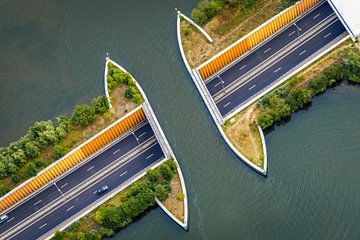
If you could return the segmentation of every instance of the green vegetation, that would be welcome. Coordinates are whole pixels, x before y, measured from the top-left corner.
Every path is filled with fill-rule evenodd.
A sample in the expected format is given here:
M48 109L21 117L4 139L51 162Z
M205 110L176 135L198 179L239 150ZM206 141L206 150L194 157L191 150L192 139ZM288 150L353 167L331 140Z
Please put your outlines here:
M191 17L197 24L201 25L206 23L220 11L226 7L239 8L246 11L254 7L256 0L215 0L211 1L207 0L203 0L198 3L197 7L193 9L191 13Z
M109 106L106 97L100 96L92 100L92 105L86 105L76 106L71 118L64 116L57 117L55 121L50 121L52 120L35 122L33 126L31 126L25 135L17 141L10 143L8 147L0 147L0 196L6 194L15 185L28 178L36 175L40 170L53 161L58 159L65 155L68 151L68 148L61 144L66 138L71 131L78 128L78 126L86 126L95 121L96 117L96 113L102 113L106 112ZM52 153L49 157L50 161L45 162L38 158L41 152L52 147ZM11 175L11 181L8 180Z
M130 74L126 72L124 72L115 66L110 62L108 64L108 68L107 83L109 91L118 86L121 84L125 84L128 88L125 92L125 97L132 100L134 102L138 105L140 105L143 101L143 99L135 84L135 82L132 78Z
M298 0L281 0L280 3L280 4L277 9L279 12L295 4Z
M57 231L52 239L56 240L69 239L101 239L111 237L113 237L117 231L124 228L148 209L152 208L155 204L155 196L164 201L167 198L170 191L170 179L166 180L165 176L173 176L176 172L176 166L173 160L169 159L163 163L156 169L148 171L146 176L136 182L126 189L116 195L111 199L78 221L74 223L63 232Z
M321 94L334 85L344 79L347 79L351 82L360 83L360 51L354 48L350 48L339 52L338 54L339 60L334 64L324 69L320 75L310 80L306 86L298 86L302 79L295 77L291 78L285 85L266 95L257 102L257 107L260 108L261 112L257 118L257 123L263 130L271 126L275 123L283 119L290 117L292 112L295 112L303 108L310 103L313 96Z

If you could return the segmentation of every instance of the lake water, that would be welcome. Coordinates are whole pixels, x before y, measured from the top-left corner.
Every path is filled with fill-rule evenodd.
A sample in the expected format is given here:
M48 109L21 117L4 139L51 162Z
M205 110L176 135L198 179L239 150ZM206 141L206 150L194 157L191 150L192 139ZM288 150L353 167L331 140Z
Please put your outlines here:
M103 72L106 53L132 73L146 92L162 127L182 167L185 177L189 195L190 219L189 232L184 231L173 222L158 208L151 211L117 235L116 239L276 239L360 239L360 208L359 201L360 169L359 118L360 88L345 83L314 99L311 107L293 115L292 120L270 132L266 133L268 152L269 175L266 179L250 169L232 153L223 141L182 62L177 45L175 7L188 14L199 0L147 1L39 1L19 1L1 0L0 5L0 101L0 145L4 146L20 137L34 121L52 118L61 114L69 114L74 105L88 102L94 97L104 92L103 81Z

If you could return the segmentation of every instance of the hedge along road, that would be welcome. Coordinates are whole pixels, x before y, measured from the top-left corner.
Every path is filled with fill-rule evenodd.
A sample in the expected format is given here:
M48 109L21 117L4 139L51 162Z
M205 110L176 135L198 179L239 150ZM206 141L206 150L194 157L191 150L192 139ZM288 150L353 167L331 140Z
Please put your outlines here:
M318 5L317 5L295 22L296 26L293 24L288 26L284 31L276 33L274 37L250 53L245 57L239 59L237 63L226 69L219 74L217 74L205 83L211 95L214 96L228 86L239 80L243 76L244 76L263 62L267 60L287 45L295 41L301 36L298 35L303 35L315 26L321 23L325 19L334 13L330 5L326 1Z
M283 58L269 66L267 69L257 76L241 86L237 89L216 102L216 104L222 116L224 116L250 98L255 95L274 82L287 72L302 62L342 34L346 32L346 31L341 22L337 19L314 35L307 41L301 44L300 44Z
M45 206L50 204L63 195L65 195L85 181L92 178L111 164L120 160L128 153L134 151L140 148L141 144L154 137L153 130L148 122L141 122L133 132L128 132L121 140L104 151L86 163L69 174L58 180L16 207L7 213L9 217L8 221L0 225L1 237L6 231L20 223L29 216L35 213ZM121 182L117 181L114 183L109 182L110 189L114 185L119 185L132 176L143 169L156 160L156 156L163 155L162 150L160 154L157 148L152 148L149 150L155 155L148 159L138 157L134 159L130 160L130 162L134 161L131 166L135 165L134 169L128 170L126 176L123 177ZM84 199L80 200L80 197L76 198L76 203L73 210L68 214L64 214L66 210L62 212L63 215L56 216L53 220L53 225L48 226L47 231L59 224L70 216L76 213L76 209L82 209L98 198L93 194L95 198ZM26 236L30 239L36 238L35 234L39 237L38 233L39 229L28 232ZM97 189L102 183L99 183L93 188ZM123 166L129 168L130 164ZM108 182L106 177L104 181ZM18 238L22 240L27 238ZM32 225L29 225L30 230ZM43 218L47 219L48 217Z

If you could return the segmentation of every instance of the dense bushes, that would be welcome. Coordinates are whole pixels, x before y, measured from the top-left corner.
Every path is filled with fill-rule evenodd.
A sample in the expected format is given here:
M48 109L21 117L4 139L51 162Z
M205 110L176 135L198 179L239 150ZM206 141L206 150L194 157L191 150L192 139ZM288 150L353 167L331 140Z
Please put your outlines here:
M343 79L347 79L353 82L360 83L360 52L355 49L347 49L339 53L339 61L323 70L323 72L318 76L310 80L306 86L301 87L297 87L296 84L300 79L294 78L291 80L284 86L266 95L257 102L257 107L262 110L260 114L257 118L257 123L261 128L265 129L273 125L274 123L290 116L291 112L294 112L304 107L311 102L311 98L316 95L323 93L326 89L335 85L335 84Z
M94 122L96 118L95 114L95 108L89 105L83 104L85 105L78 105L76 106L72 116L72 121L77 124L79 124L83 126L86 126Z
M121 203L116 203L116 206L106 203L99 207L95 212L89 220L89 214L81 220L85 222L86 226L91 226L91 228L84 228L87 230L82 230L80 221L74 223L67 229L63 232L57 231L53 239L59 240L64 239L101 239L107 237L113 237L117 231L125 227L132 222L135 218L140 216L144 212L155 205L155 196L162 201L166 199L170 191L170 179L166 180L164 176L172 175L173 176L176 171L176 166L173 160L169 159L154 170L149 170L145 178L131 185L126 191L122 197L116 199L121 199ZM185 197L181 193L177 199L182 199ZM159 170L164 166L167 172ZM94 222L89 224L92 219Z
M0 179L10 176L13 176L12 181L13 185L19 183L20 181L29 177L35 176L38 171L45 166L45 162L39 159L34 161L34 158L38 157L43 149L51 145L54 146L53 153L53 159L55 160L60 158L69 151L62 145L60 143L68 134L70 130L78 124L84 126L92 123L95 119L97 113L102 113L106 112L109 106L108 102L105 96L100 96L92 100L92 105L86 105L76 106L71 119L64 116L57 117L54 122L50 120L35 122L33 126L31 126L25 135L17 141L12 143L7 147L0 148ZM4 195L11 188L7 187L1 189L2 184L0 187L0 196ZM21 174L18 173L23 166L25 171L21 171Z
M70 125L69 124L70 120L65 117L60 117L56 119L55 124L51 121L46 121L36 122L21 139L15 142L11 143L8 147L0 148L0 179L16 173L21 166L25 164L28 160L38 156L41 150L45 148L46 146L58 143L62 139L64 138L69 130Z
M298 0L281 0L279 5L277 9L279 12L295 4Z
M136 86L135 81L134 81L129 73L121 71L120 69L116 67L110 62L108 64L108 72L107 79L108 89L111 90L121 84L125 84L128 87L125 92L125 97L130 99L138 105L142 103L143 99Z
M207 22L226 6L233 7L239 7L243 10L247 10L253 7L256 1L254 0L211 0L213 1L207 0L203 0L198 3L197 7L192 10L191 13L191 17L197 24L201 25Z

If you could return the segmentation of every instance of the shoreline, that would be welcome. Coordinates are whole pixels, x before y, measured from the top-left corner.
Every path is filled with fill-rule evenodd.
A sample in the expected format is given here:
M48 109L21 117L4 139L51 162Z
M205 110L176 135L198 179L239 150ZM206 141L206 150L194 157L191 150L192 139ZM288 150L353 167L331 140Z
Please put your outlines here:
M211 114L215 124L218 130L225 141L230 148L235 154L238 157L242 160L251 168L260 174L264 176L268 175L267 174L267 168L261 168L257 166L236 149L224 132L221 126L223 125L219 123L219 122L215 116L216 116L216 114L212 112L211 108L208 103L205 96L203 96L202 92L199 86L202 84L199 79L197 79L194 75L192 70L188 62L183 49L181 38L181 34L180 21L181 23L180 15L178 10L177 15L177 33L178 47L180 51L183 62L185 65L194 83L203 99ZM264 158L264 166L268 167L267 166L267 153L263 154ZM266 143L262 137L262 145L265 146L263 150L264 151L266 152Z

